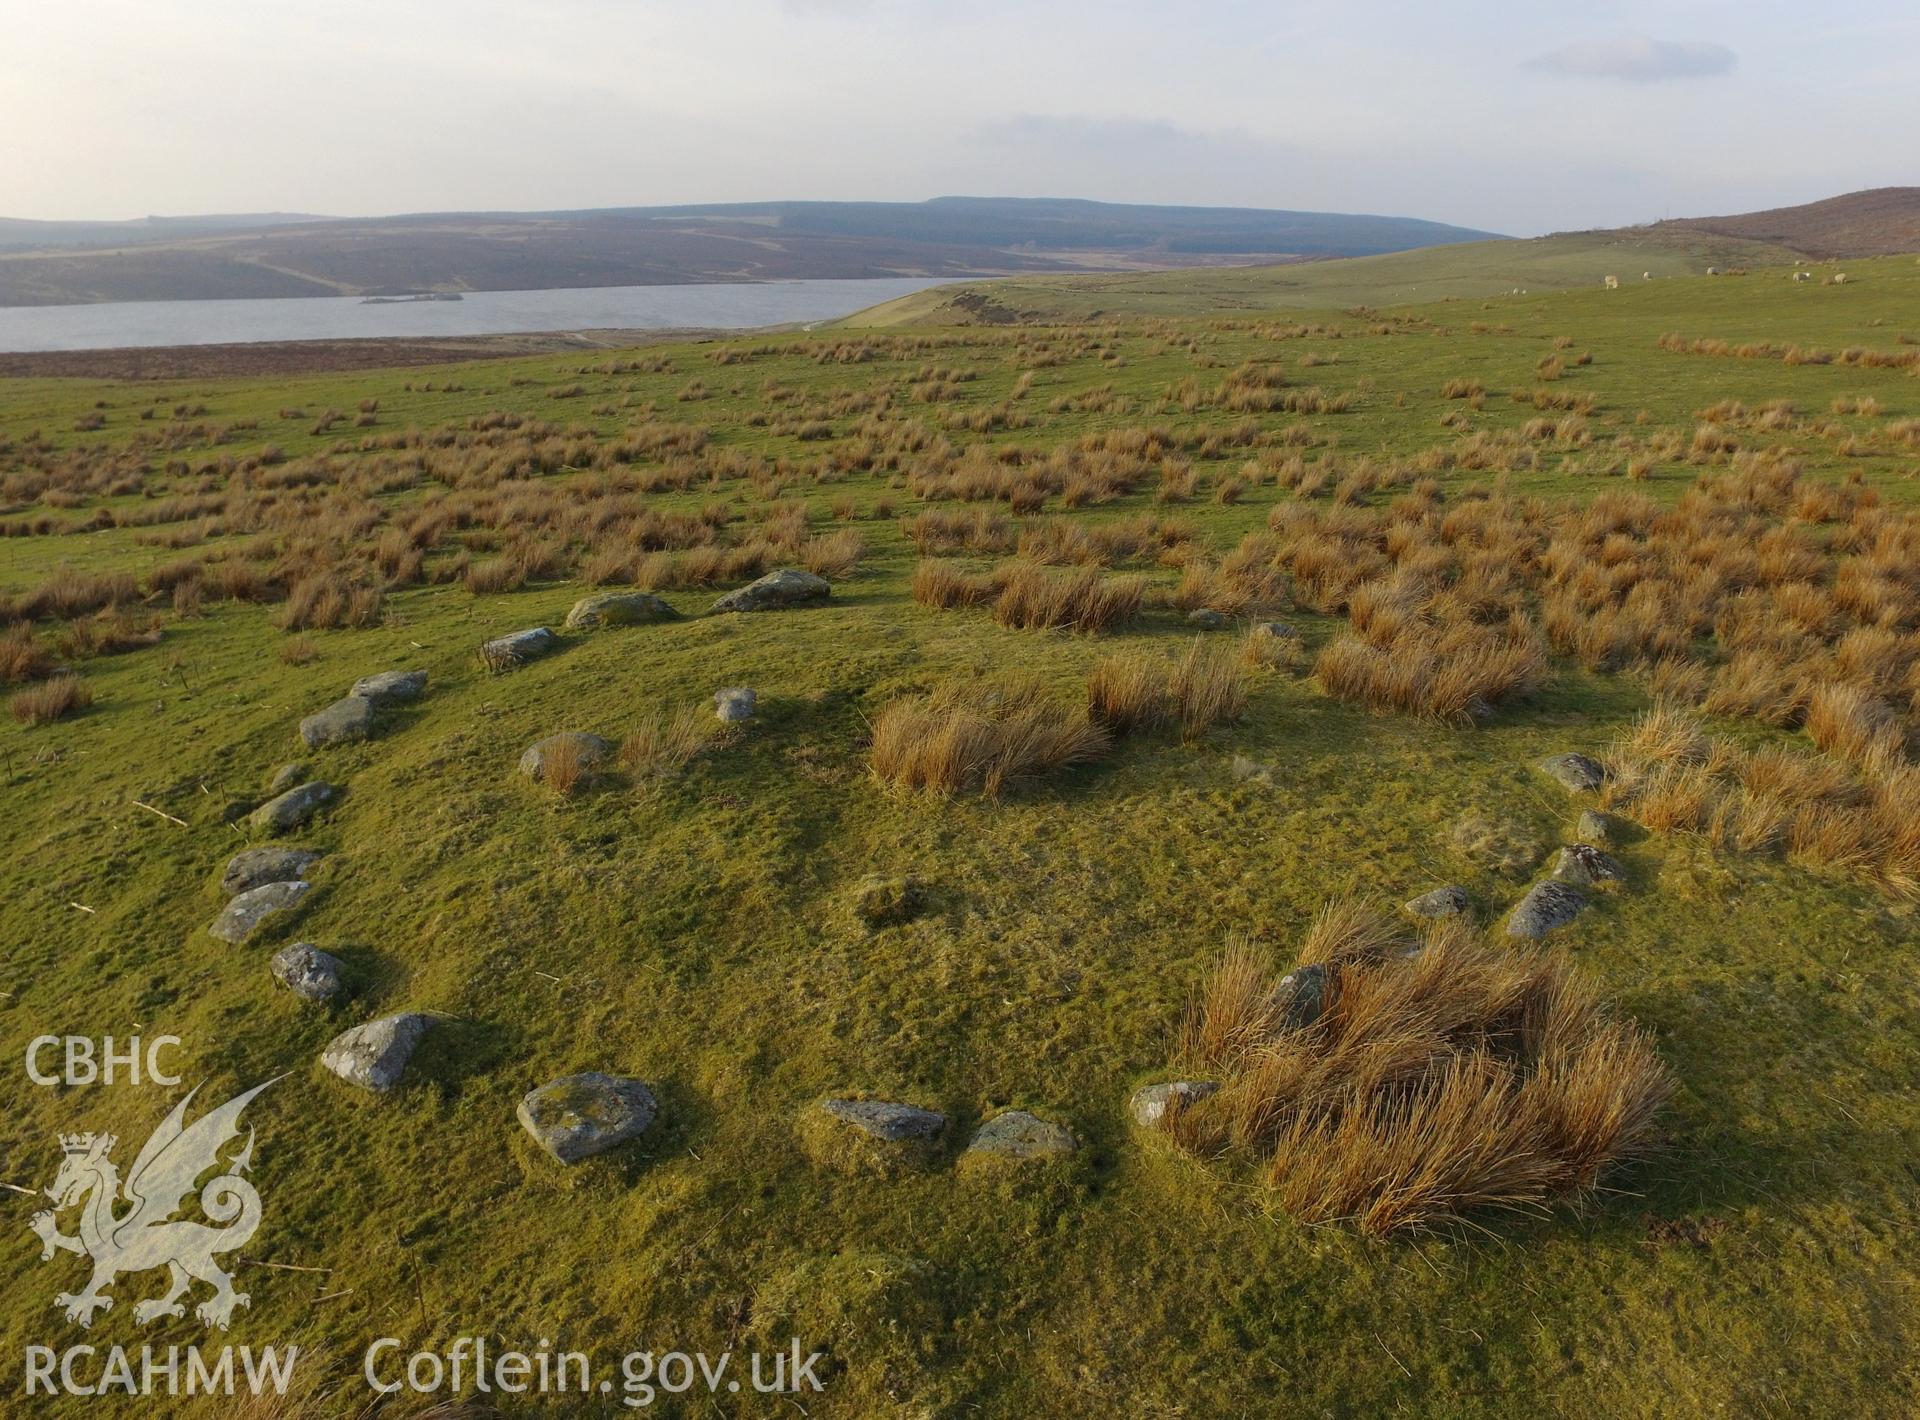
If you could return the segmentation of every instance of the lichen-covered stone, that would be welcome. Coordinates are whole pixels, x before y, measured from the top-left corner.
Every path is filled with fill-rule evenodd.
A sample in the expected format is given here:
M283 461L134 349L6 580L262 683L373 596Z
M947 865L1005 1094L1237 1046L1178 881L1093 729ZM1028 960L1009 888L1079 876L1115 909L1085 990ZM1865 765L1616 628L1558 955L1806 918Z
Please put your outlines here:
M1448 885L1433 889L1406 902L1403 909L1412 916L1424 920L1436 920L1461 915L1470 909L1470 901L1465 889L1457 885Z
M1523 940L1537 940L1573 921L1588 906L1588 898L1578 888L1556 879L1549 879L1535 885L1514 908L1507 925L1508 936Z
M1029 1163L1073 1154L1080 1146L1077 1137L1064 1126L1041 1119L1025 1111L1009 1110L995 1116L980 1127L967 1147L963 1159L976 1160L987 1158Z
M816 1163L842 1172L895 1174L927 1166L949 1121L939 1112L904 1103L869 1099L828 1098L808 1107L801 1118L800 1135L804 1150Z
M1325 1007L1329 971L1324 963L1314 963L1299 967L1281 979L1276 990L1276 1000L1281 1012L1281 1022L1284 1029L1301 1029L1316 1023Z
M308 766L300 762L291 762L280 766L270 779L267 792L269 796L278 795L308 780L309 774Z
M679 619L679 613L661 597L650 593L632 592L615 592L590 595L577 601L570 610L564 624L568 630L584 630L645 624Z
M1627 876L1620 863L1610 855L1591 845L1582 843L1568 846L1562 849L1552 875L1558 880L1585 886L1610 886L1624 882Z
M638 1079L594 1071L558 1078L526 1094L517 1108L517 1118L533 1138L557 1161L568 1165L612 1148L644 1133L657 1117L657 1104L648 1084Z
M293 909L311 890L311 884L304 880L271 882L240 893L229 902L209 928L210 934L220 940L236 945L246 942L270 917Z
M823 601L831 598L831 585L822 577L794 568L783 568L770 573L745 586L718 598L711 607L714 612L757 612Z
M247 822L255 830L271 834L288 832L303 825L337 797L338 791L334 786L323 781L313 781L284 792L255 809L248 815Z
M1129 1102L1130 1115L1141 1128L1155 1129L1162 1127L1169 1115L1192 1105L1216 1093L1219 1088L1218 1082L1180 1080L1152 1084L1135 1091Z
M501 670L513 668L551 652L559 646L559 638L547 627L533 627L502 636L484 642L479 651L480 660L490 669Z
M222 873L221 889L231 896L271 883L301 880L308 876L308 869L322 857L320 853L305 849L262 846L242 850L229 860Z
M375 1019L338 1035L322 1053L322 1066L349 1083L378 1092L389 1090L399 1082L420 1040L433 1025L430 1016L418 1013L403 1013Z
M1539 768L1572 792L1590 792L1598 790L1605 783L1606 771L1602 764L1589 756L1574 751L1551 756L1541 762Z
M275 954L268 965L273 977L294 994L307 1001L324 1002L337 995L341 988L341 964L338 959L309 943L303 942L290 945Z
M398 670L378 673L358 679L351 688L350 694L367 699L379 706L415 700L425 693L429 678L426 670Z
M299 726L299 737L310 748L320 748L332 745L362 741L368 738L372 731L374 716L373 702L364 696L350 695L303 719Z
M724 723L738 723L754 718L757 706L757 694L751 687L731 687L717 691L714 696L717 718Z

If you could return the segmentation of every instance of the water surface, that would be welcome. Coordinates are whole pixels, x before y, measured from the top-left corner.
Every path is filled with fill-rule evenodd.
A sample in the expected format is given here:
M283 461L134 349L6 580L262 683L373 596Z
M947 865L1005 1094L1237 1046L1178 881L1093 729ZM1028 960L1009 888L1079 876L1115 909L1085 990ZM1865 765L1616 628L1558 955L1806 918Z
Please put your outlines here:
M323 339L456 336L594 329L738 329L836 318L943 282L928 277L609 287L465 293L462 300L365 304L360 297L199 300L0 308L0 352L28 352Z

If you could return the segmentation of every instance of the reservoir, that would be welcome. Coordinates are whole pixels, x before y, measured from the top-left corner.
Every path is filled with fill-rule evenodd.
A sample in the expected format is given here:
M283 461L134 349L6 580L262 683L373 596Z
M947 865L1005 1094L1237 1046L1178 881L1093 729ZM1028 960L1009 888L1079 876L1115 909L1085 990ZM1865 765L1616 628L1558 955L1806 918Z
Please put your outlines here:
M28 352L280 341L481 335L593 329L739 329L832 319L942 283L940 279L907 277L467 292L458 300L413 300L369 303L358 297L194 300L0 308L0 352Z

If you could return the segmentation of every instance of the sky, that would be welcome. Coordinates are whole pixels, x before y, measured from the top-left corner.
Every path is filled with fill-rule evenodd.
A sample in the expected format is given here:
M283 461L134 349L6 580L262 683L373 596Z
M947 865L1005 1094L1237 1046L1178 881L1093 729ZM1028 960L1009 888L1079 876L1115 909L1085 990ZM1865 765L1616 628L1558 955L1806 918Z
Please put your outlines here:
M71 219L282 210L348 216L444 210L528 210L803 198L905 200L957 194L1268 207L1417 216L1516 235L1760 209L1875 186L1920 184L1920 6L1909 0L1705 3L1593 0L1578 6L1384 0L1146 3L1140 0L243 0L0 0L0 216Z

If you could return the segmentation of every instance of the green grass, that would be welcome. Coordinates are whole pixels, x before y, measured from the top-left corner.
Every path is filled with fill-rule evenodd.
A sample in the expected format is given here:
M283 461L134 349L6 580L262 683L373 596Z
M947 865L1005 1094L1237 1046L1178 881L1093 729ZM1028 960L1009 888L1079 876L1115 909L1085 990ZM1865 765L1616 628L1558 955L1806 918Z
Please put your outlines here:
M1385 1244L1289 1221L1231 1179L1125 1126L1127 1092L1165 1074L1182 1005L1232 931L1287 950L1326 898L1355 891L1396 899L1458 880L1490 918L1522 887L1453 857L1447 832L1469 810L1520 822L1550 845L1569 840L1580 804L1529 766L1556 749L1598 750L1646 704L1632 684L1559 665L1548 687L1477 731L1359 713L1286 672L1259 677L1246 718L1185 745L1159 733L995 803L895 798L869 778L861 740L881 705L953 678L1032 671L1069 692L1113 648L1182 649L1192 629L1164 607L1121 636L1080 639L998 629L985 611L928 612L907 596L914 554L890 523L861 521L872 551L827 608L704 618L712 594L670 593L687 621L568 637L562 653L497 677L471 660L482 637L559 619L583 588L561 583L479 598L456 586L395 591L379 628L314 634L316 661L283 665L270 608L227 606L171 623L160 646L83 664L95 706L52 727L0 726L0 1052L14 1070L33 1035L171 1033L208 1097L290 1071L250 1109L266 1220L239 1273L253 1300L229 1339L312 1348L301 1378L341 1412L363 1401L358 1352L376 1335L429 1346L469 1333L594 1351L827 1343L837 1360L814 1415L1899 1415L1915 1407L1917 1013L1913 908L1863 887L1675 838L1629 843L1630 892L1604 899L1566 934L1580 965L1648 1028L1679 1085L1660 1150L1580 1211ZM1162 409L1169 385L1274 358L1294 382L1353 394L1348 414L1255 416L1269 432L1303 424L1313 451L1401 458L1450 439L1442 383L1466 376L1490 391L1475 428L1515 429L1536 412L1509 400L1561 335L1595 358L1549 387L1593 396L1596 446L1676 427L1719 399L1791 399L1812 422L1743 440L1792 448L1823 478L1855 474L1910 505L1920 456L1883 431L1920 410L1912 372L1670 354L1659 334L1892 350L1920 331L1920 268L1907 258L1852 264L1848 286L1791 285L1784 272L1638 285L1625 288L1413 308L1396 315L1140 320L1049 337L1066 362L1038 365L1023 427L988 437L1042 449L1104 427L1229 428L1241 415ZM600 375L563 356L394 373L159 385L40 380L0 384L0 442L38 428L61 448L124 443L145 407L205 404L189 422L259 425L172 457L317 450L313 416L379 398L378 434L508 409L613 436L649 403L731 446L805 463L824 448L746 424L768 377L815 397L907 378L926 363L977 368L956 403L923 406L926 422L1003 401L1033 356L994 330L939 331L941 346L837 366L742 340L666 349L671 371ZM209 938L219 868L241 842L219 814L296 756L349 791L325 824L294 839L328 851L304 914L238 949ZM512 773L524 745L561 728L609 736L737 684L759 689L761 716L679 775L553 800ZM809 1164L796 1133L806 1103L860 1092L941 1108L954 1122L938 1167L899 1179L842 1176ZM663 1118L639 1144L566 1171L540 1153L512 1119L525 1089L588 1068L654 1081ZM128 1159L172 1097L133 1088L42 1090L20 1083L0 1130L7 1183L50 1183L61 1131L115 1129ZM1007 1106L1068 1122L1090 1145L1077 1166L1020 1183L956 1173L951 1156L979 1120ZM393 1097L366 1098L317 1068L324 1042L355 1021L404 1008L446 1013ZM81 1279L77 1258L43 1266L19 1196L1 1250L0 1347L79 1341L49 1302ZM433 690L363 746L298 753L293 726L365 672L427 667ZM144 569L178 555L119 530L0 540L0 592L21 592L57 566ZM267 957L290 940L312 940L348 962L353 994L333 1009L302 1006L268 980ZM1264 484L1228 507L1201 498L1166 510L1224 549L1287 496ZM925 915L869 932L851 902L872 873L922 878ZM134 1328L130 1307L159 1277L126 1276L88 1343L201 1340L193 1324ZM859 473L832 485L791 480L823 530L832 499L917 501ZM1623 480L1568 474L1558 453L1508 490L1578 500ZM1130 409L1049 414L1052 400L1111 384ZM1700 470L1666 461L1639 488L1672 500ZM660 499L758 506L745 484ZM1879 416L1828 416L1840 395L1877 398ZM1146 493L1080 516L1103 520L1153 508ZM1269 766L1268 781L1234 782L1235 755ZM1247 455L1195 460L1210 481ZM1333 623L1290 613L1318 646ZM722 1396L721 1414L774 1413ZM696 376L713 397L675 402ZM103 429L73 429L102 400Z
M978 317L966 303L983 296L998 313L1017 313L1021 319L1055 320L1279 309L1326 309L1360 305L1394 305L1500 297L1519 289L1538 295L1600 286L1608 273L1637 284L1649 270L1656 279L1703 275L1708 268L1777 266L1795 259L1789 250L1762 243L1697 234L1628 231L1566 234L1535 239L1481 241L1372 256L1273 266L1105 275L1032 276L935 288L891 301L844 320L845 327L873 327L969 321Z

